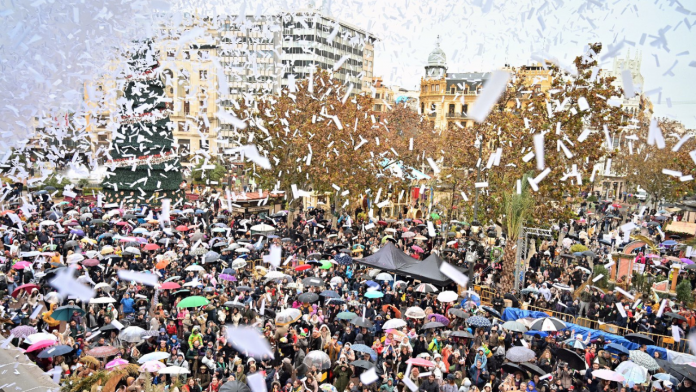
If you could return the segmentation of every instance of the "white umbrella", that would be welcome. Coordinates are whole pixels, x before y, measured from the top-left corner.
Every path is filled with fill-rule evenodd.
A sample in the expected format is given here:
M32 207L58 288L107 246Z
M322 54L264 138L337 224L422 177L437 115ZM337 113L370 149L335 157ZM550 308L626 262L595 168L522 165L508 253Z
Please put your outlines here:
M28 336L24 339L24 342L30 345L31 345L38 342L46 340L57 341L58 339L55 335L43 332L39 332L39 333L32 334Z
M566 328L566 324L562 321L556 318L552 317L546 317L544 318L538 319L531 324L529 328L530 330L545 331L557 331L562 330Z
M182 367L176 366L169 366L165 368L158 371L159 374L167 374L172 375L189 374L191 370Z
M282 278L286 275L283 272L279 271L269 271L264 277L264 278L269 279L277 279Z
M141 254L140 250L134 247L125 247L127 248L123 251L130 253L138 255L142 255Z
M153 352L144 355L138 359L138 363L143 364L146 362L152 361L156 361L160 360L167 359L171 356L170 353L164 352Z
M190 266L185 268L186 271L202 271L206 270L201 266L199 265L192 265Z
M393 276L388 273L379 273L375 278L376 280L385 281L389 281L393 280Z
M72 254L67 257L67 263L72 264L82 261L85 259L83 255L81 254Z
M40 226L51 226L55 225L55 222L51 220L45 220L40 223Z
M334 276L330 281L331 284L333 285L337 285L339 283L344 283L344 279L338 276Z
M251 227L252 232L253 231L260 232L268 232L275 231L275 227L265 224L262 223L262 224L255 225Z
M401 328L407 325L407 324L404 320L400 319L390 319L383 324L382 329L384 330Z
M246 260L239 258L241 259L236 259L232 262L231 267L231 268L235 269L239 269L244 268L247 264Z
M421 319L426 317L425 311L421 308L417 306L413 306L415 307L409 307L404 314L405 316L410 318Z
M142 328L134 326L129 326L120 331L119 335L119 339L123 341L134 343L138 343L142 342L142 336L146 331Z
M250 252L250 250L246 248L239 248L235 249L235 252L238 253L246 253Z
M104 289L110 291L112 288L109 284L102 282L95 285L94 289L96 290L100 289Z
M440 293L439 293L437 297L437 300L444 303L454 302L458 299L458 295L456 292L452 291L444 291Z
M59 293L55 292L51 292L45 295L44 297L44 301L45 301L52 304L58 304L62 302L63 298Z

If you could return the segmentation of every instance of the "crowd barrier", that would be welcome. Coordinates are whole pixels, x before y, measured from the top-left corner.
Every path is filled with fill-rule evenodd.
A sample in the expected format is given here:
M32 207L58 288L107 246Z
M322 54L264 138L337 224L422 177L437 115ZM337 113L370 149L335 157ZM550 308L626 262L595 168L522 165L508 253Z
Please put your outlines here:
M474 286L476 287L474 288L479 287L479 291L476 292L480 295L481 303L482 304L488 305L490 306L495 295L493 291L487 288L482 288L479 286Z
M671 336L661 335L652 333L642 332L640 333L652 338L656 346L662 347L670 350L682 353L690 353L689 347L689 343L687 339L682 339L678 342Z
M607 323L601 323L597 321L581 317L577 317L575 324L579 325L583 327L589 328L606 332L618 335L623 336L627 334L635 333L636 332L625 327L621 327L613 324Z
M526 306L526 310L541 312L546 314L552 317L554 317L566 322L575 323L575 317L571 315L553 310L545 309L533 306Z

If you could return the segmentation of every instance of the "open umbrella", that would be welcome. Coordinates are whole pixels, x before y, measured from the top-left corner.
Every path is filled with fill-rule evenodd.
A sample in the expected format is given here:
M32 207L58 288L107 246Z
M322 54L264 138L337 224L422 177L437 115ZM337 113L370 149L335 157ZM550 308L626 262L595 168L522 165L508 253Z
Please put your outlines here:
M143 364L150 361L157 361L166 359L170 358L171 354L166 352L153 352L144 355L139 358L137 362L141 364Z
M345 312L340 312L335 316L339 319L344 320L351 320L357 317L358 317L356 313L347 311L343 311Z
M429 322L424 324L421 328L422 330L440 328L445 327L445 325L439 322L435 321L431 322Z
M64 355L73 351L73 347L66 345L58 345L46 349L40 353L37 357L43 359L48 358L52 358L58 356Z
M584 350L586 347L585 343L584 343L579 339L572 338L564 341L563 343L570 347L570 348Z
M358 360L350 363L350 365L367 370L375 366L374 364L368 361L364 360Z
M391 319L386 321L383 325L382 328L383 330L392 329L398 329L403 327L407 325L407 324L404 320L394 318L396 319Z
M566 324L562 321L556 318L552 317L545 317L535 321L530 325L529 329L533 330L542 331L558 331L562 330L566 328Z
M458 295L456 292L452 291L442 291L444 292L439 293L437 297L437 300L444 303L449 303L454 302L458 299Z
M575 352L565 348L562 348L557 350L556 354L557 358L567 363L568 363L569 368L577 370L584 370L587 368L586 363L584 358L580 356Z
M105 365L105 369L120 368L118 367L126 366L130 363L129 362L120 358L116 358Z
M618 373L624 377L626 382L637 384L642 384L647 380L648 376L648 371L644 368L631 361L626 361L620 363L614 371Z
M208 304L209 302L205 297L197 296L192 296L190 297L185 298L177 304L178 309L179 308L186 308L203 306Z
M420 283L414 290L414 292L425 293L430 293L437 292L438 290L434 285L427 283Z
M299 295L298 298L299 301L305 303L313 303L318 301L319 297L316 293L311 292L307 292Z
M416 357L418 358L411 358L406 361L406 363L415 366L431 367L435 367L435 364L432 362L423 358Z
M314 365L318 369L325 370L331 368L331 360L328 354L322 351L317 350L313 350L306 354L303 362L310 370Z
M473 327L480 328L490 327L491 326L491 322L487 318L480 316L473 316L466 319L467 324Z
M190 370L186 368L178 366L169 366L165 368L158 371L159 374L167 374L172 375L189 374Z
M316 277L309 277L302 280L302 284L305 286L311 286L320 287L324 285L324 280L320 278Z
M506 353L506 358L512 362L520 363L523 362L528 362L534 359L537 355L532 350L525 347L520 346L516 346L510 348Z
M643 367L649 371L654 371L659 369L660 367L652 356L642 351L638 350L631 350L629 354L629 359L638 365Z
M119 332L119 338L123 341L134 343L139 343L143 341L142 336L146 331L142 328L135 326L128 326Z
M449 334L450 337L465 338L473 339L475 337L470 333L471 332L459 330L461 331L455 331Z
M10 331L11 335L17 338L25 338L37 333L37 331L35 327L29 326L17 326Z
M502 319L502 315L496 310L489 306L482 305L481 307L480 305L480 310L482 310L498 318Z
M592 371L592 376L599 378L604 380L617 382L622 384L626 380L623 375L614 371L607 369L601 369Z
M530 373L535 374L542 376L546 374L546 372L542 369L535 365L527 362L528 363L521 363L520 366L525 369L529 371Z
M49 333L43 332L33 333L28 336L24 337L24 343L31 345L44 341L51 341L55 342L59 339L54 335ZM14 335L18 338L20 336ZM18 328L20 327L15 327Z
M27 352L31 352L41 350L54 345L56 344L56 340L40 340L42 341L37 341L29 346L26 351Z
M611 343L604 346L604 350L620 355L629 355L629 350L623 346L617 343Z
M302 312L298 309L292 308L288 308L276 314L275 321L276 325L282 326L290 324L297 321L302 317Z
M521 333L527 332L527 327L523 324L516 321L509 321L502 324L502 328L510 331L517 332L523 332Z
M373 323L369 319L361 317L356 317L351 320L350 319L350 323L355 325L359 327L369 328L373 328Z
M502 370L506 373L509 374L514 374L519 372L523 374L527 373L527 371L517 364L512 362L506 362L501 365Z
M144 373L157 372L167 367L166 366L165 364L159 361L149 361L144 363L140 366L139 370Z
M106 358L117 354L120 352L119 348L111 346L99 346L101 347L96 347L87 351L86 354L98 358Z
M251 392L251 390L247 383L235 380L229 381L225 383L219 388L219 392Z
M52 312L51 317L57 320L62 321L66 321L66 322L70 320L74 312L78 312L80 315L84 315L86 312L79 307L74 305L65 305L67 306L58 307Z
M416 306L412 307L410 307L405 311L404 315L408 318L421 319L426 317L425 311L421 308Z
M649 345L653 345L655 344L653 340L653 339L648 336L642 334L636 333L631 333L633 334L628 334L624 336L624 338L634 343L641 344Z
M372 349L366 345L362 344L355 344L351 346L351 350L366 354L372 355L376 355L376 352Z

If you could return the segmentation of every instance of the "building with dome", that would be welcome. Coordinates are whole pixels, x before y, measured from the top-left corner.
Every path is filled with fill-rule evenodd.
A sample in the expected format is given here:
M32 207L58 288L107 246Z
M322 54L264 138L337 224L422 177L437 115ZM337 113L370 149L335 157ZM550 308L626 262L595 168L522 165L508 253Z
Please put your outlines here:
M421 79L420 92L420 110L430 121L435 128L442 129L447 128L449 123L455 121L465 127L472 127L474 122L467 114L470 107L476 99L480 91L490 76L490 72L466 72L462 73L448 72L446 54L437 41L436 46L429 55L424 75ZM521 69L531 89L545 91L550 87L551 78L549 72L540 65L524 66Z

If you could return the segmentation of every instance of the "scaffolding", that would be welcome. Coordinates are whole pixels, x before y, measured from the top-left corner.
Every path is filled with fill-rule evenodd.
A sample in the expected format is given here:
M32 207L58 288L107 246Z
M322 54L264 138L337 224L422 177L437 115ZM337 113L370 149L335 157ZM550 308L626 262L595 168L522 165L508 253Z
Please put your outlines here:
M530 237L538 238L539 237L550 239L552 239L552 231L549 229L523 227L517 242L517 246L515 270L514 289L517 290L524 286L525 268L525 264L528 257L529 241Z

